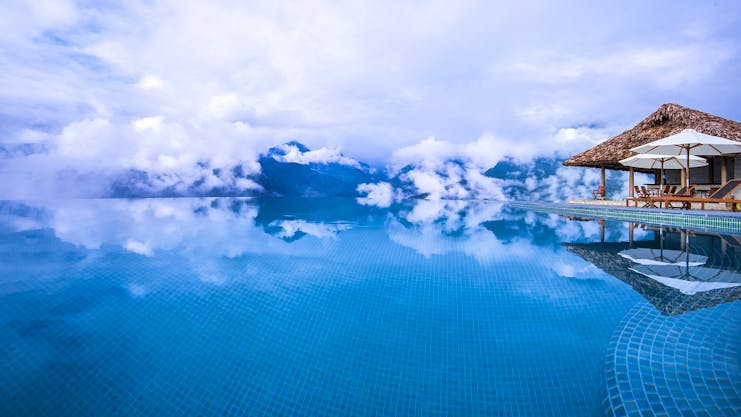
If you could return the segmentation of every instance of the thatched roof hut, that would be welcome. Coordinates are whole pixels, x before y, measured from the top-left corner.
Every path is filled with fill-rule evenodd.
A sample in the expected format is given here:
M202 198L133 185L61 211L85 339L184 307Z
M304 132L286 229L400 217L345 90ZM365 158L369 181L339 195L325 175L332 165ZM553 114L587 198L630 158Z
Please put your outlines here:
M669 103L662 105L653 113L634 127L566 160L563 165L572 166L604 168L619 170L627 170L629 169L618 162L634 154L630 149L671 135L689 128L708 134L741 142L741 123L675 104Z

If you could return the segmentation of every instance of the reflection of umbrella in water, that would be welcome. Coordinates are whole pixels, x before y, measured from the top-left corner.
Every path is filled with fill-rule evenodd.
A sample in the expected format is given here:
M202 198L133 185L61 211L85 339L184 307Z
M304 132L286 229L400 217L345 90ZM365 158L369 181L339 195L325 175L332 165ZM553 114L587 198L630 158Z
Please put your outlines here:
M689 250L684 251L668 250L664 250L664 232L663 227L659 227L659 248L637 248L624 250L618 253L618 255L635 263L643 265L676 265L683 264L687 267L704 265L708 259L706 256L690 253ZM685 240L686 247L689 247L689 234L685 234Z
M684 294L689 295L719 289L737 287L741 286L741 274L730 271L698 266L660 265L638 265L629 269L635 272L650 278L664 285L678 290Z
M704 265L707 261L707 257L702 255L694 254L687 254L683 251L645 248L637 248L620 251L618 255L635 263L643 265L674 265L697 266Z

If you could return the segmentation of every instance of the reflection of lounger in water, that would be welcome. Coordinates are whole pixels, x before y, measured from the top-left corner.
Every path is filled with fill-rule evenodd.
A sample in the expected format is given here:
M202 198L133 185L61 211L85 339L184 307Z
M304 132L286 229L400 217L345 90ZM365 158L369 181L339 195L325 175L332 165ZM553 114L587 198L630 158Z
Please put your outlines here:
M729 271L697 266L691 267L684 267L673 265L638 265L629 269L650 278L664 285L679 290L682 294L691 295L714 290L741 287L741 274Z

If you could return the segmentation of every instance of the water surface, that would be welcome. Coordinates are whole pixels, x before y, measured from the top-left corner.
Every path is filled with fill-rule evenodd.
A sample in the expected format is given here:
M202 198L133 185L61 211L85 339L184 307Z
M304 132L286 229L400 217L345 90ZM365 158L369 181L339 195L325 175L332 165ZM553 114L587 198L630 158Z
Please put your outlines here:
M740 415L741 279L741 238L645 225L569 218L514 209L498 203L416 201L381 209L346 200L149 199L36 202L0 202L0 415L279 415L302 416L335 415L625 415L634 411L680 415Z

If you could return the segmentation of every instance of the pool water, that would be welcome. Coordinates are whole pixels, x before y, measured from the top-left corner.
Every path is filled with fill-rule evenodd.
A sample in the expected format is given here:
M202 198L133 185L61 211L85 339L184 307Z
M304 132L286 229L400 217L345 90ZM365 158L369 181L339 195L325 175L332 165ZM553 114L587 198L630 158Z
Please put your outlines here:
M741 415L741 237L639 224L568 218L514 208L498 203L408 201L383 209L348 200L147 199L34 202L0 202L0 416L172 416L176 415L355 416L376 415L463 416Z

